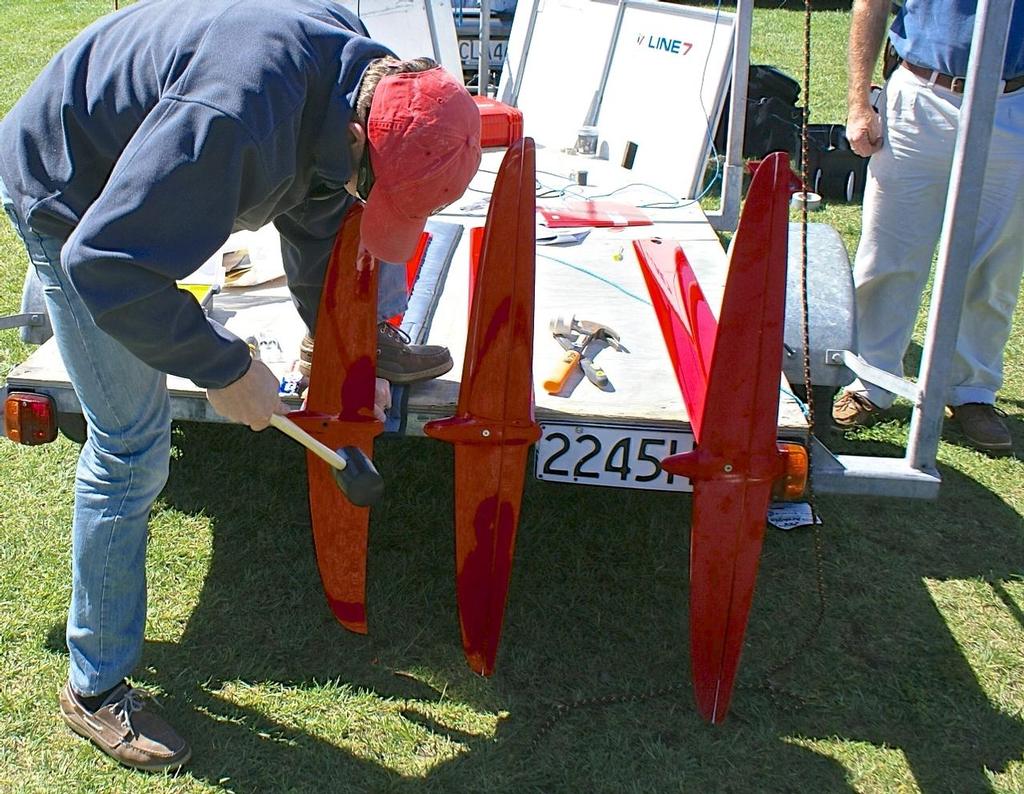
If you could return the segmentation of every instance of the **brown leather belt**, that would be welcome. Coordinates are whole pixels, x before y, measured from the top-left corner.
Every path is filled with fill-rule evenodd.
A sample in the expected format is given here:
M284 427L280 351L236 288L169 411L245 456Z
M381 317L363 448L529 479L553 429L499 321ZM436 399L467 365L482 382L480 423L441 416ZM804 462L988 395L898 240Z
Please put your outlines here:
M922 79L931 81L934 73L934 83L955 93L960 94L964 93L966 77L955 77L941 73L936 73L926 67L918 66L902 59L900 65ZM1011 93L1024 87L1024 75L1004 82L1003 93Z

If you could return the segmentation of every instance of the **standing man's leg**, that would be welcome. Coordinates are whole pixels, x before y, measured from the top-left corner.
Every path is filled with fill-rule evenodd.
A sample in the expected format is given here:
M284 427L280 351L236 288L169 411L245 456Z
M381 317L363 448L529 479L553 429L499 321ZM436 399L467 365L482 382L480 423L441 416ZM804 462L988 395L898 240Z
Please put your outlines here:
M858 353L866 362L898 376L903 376L902 360L909 343L941 228L958 115L957 107L936 97L925 83L907 70L898 68L887 83L883 115L884 145L870 160L864 201L862 233L854 264ZM880 387L857 379L849 386L834 406L833 416L838 425L848 427L870 422L893 402L894 396Z
M149 769L174 768L188 759L189 747L159 717L144 708L140 690L130 690L124 681L140 659L146 618L145 560L150 507L167 480L170 449L170 412L165 376L140 361L97 327L60 263L61 240L34 232L16 214L13 203L0 183L0 197L40 279L60 353L88 423L88 436L77 463L72 531L72 594L67 625L67 640L70 653L69 683L61 694L61 709L70 726L121 762L134 767Z
M966 286L964 309L953 364L948 402L965 435L974 446L991 452L1009 452L1013 447L1009 431L994 407L995 397L1002 384L1003 352L1011 331L1024 262L1024 156L1024 90L998 97L984 185L975 237L975 249Z

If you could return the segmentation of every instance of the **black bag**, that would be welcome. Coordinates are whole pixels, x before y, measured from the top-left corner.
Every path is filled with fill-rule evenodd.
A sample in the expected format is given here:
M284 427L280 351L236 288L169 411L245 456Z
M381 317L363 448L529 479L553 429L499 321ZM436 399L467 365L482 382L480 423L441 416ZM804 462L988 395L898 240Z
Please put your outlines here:
M748 75L747 105L742 156L750 158L759 158L773 151L786 151L793 154L799 151L799 135L803 109L795 105L800 95L800 84L794 79L774 67L762 65L750 65ZM716 147L720 152L724 149L729 115L728 94L714 141Z
M855 203L862 200L864 189L868 159L858 155L850 148L845 126L837 124L808 125L808 182L811 190L820 195L827 201Z
M790 105L795 105L798 101L801 89L799 84L796 80L774 67L763 65L751 65L749 69L747 95L749 100L759 99L769 97L775 97Z
M753 158L760 158L771 152L778 151L785 151L792 155L798 153L800 148L800 132L803 109L792 105L777 97L764 97L748 103L744 137L743 156Z

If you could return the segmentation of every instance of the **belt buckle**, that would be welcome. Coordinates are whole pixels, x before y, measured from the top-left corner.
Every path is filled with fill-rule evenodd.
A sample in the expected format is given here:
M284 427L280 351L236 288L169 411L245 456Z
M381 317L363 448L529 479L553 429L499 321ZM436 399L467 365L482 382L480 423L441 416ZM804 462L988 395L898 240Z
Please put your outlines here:
M960 94L964 93L966 81L966 77L951 77L949 89L951 92Z

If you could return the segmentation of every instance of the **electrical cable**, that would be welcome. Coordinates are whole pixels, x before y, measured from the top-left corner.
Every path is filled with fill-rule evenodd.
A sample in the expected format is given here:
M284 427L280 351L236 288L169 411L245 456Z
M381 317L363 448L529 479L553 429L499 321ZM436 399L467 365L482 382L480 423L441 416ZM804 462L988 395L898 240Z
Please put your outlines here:
M644 298L630 291L621 285L588 269L562 259L543 254L538 253L536 258L542 258L570 268L593 278L621 292L627 296L647 306L652 306L651 302Z
M800 397L788 389L780 386L780 393L792 399L797 405L801 412L808 421L811 419L809 407L807 403L803 401Z
M711 150L711 155L714 159L715 165L715 171L712 177L696 197L691 201L698 202L707 195L720 177L721 169L718 152L714 142L714 135L711 130L711 121L703 101L703 93L711 52L713 48L721 12L722 0L717 0L714 23L712 28L711 41L707 49L705 60L698 89L698 99L706 124L707 137Z

